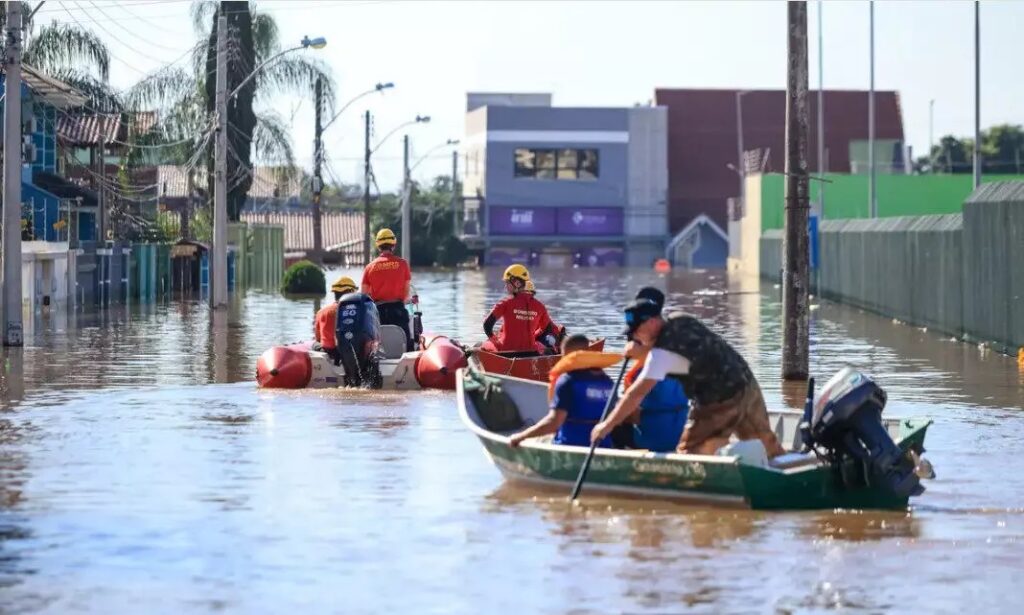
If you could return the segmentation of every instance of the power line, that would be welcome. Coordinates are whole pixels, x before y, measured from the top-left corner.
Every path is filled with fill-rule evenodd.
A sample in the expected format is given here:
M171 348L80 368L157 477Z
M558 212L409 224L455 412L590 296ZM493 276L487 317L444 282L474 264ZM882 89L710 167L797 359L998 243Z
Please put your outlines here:
M153 46L172 51L178 51L178 47L170 47L157 42L149 38L146 38L120 24L120 22L112 22L133 37ZM109 18L110 16L103 8L90 0L89 4L96 8L97 11L102 15Z

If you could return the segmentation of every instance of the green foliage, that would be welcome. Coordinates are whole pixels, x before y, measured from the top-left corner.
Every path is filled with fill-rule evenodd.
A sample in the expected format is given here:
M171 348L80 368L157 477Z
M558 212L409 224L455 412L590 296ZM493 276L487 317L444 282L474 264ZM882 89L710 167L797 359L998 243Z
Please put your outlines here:
M453 225L451 209L451 182L448 176L438 176L427 190L421 190L414 184L411 200L413 233L410 246L413 255L407 257L413 267L426 267L435 266L454 267L465 261L470 253L464 243L452 233ZM401 223L401 200L398 195L384 194L373 204L371 212L371 228L375 230L387 226L400 235Z
M982 164L982 172L986 174L1019 174L1024 168L1021 161L1024 156L1024 129L1019 125L1004 124L991 127L981 132L981 142L980 149ZM918 158L915 162L915 170L919 173L942 173L965 174L973 173L973 156L974 140L970 138L959 138L953 135L945 135L932 149L930 155Z
M287 269L282 280L281 289L282 293L324 296L327 288L325 276L322 270L315 264L307 260L301 260Z

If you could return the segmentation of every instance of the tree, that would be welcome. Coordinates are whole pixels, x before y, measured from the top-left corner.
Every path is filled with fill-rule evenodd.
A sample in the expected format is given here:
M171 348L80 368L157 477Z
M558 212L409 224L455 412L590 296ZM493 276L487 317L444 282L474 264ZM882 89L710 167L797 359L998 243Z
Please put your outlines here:
M982 134L982 154L983 168L986 173L1001 174L1020 173L1022 152L1024 148L1024 129L1019 125L1004 124L991 127Z
M90 31L73 24L50 23L36 29L32 20L26 23L22 59L25 64L47 75L76 88L88 97L90 106L102 111L115 111L120 109L120 100L108 84L110 59L109 51L100 38ZM22 2L22 12L25 19L31 14L33 6L26 2ZM6 10L0 8L0 28L6 29Z
M127 93L126 100L135 108L158 108L165 119L159 132L166 142L184 139L189 135L204 134L209 128L215 103L217 22L222 11L228 20L228 91L232 91L263 62L281 50L276 21L269 15L252 10L248 2L216 2L197 0L192 5L193 24L200 39L194 50L191 70L171 66L141 81ZM288 92L311 96L317 79L322 79L328 108L333 109L335 87L329 69L317 60L298 54L282 56L265 66L228 104L228 211L230 219L237 221L251 186L254 158L276 166L296 167L287 124L273 112L255 110L256 105L276 95ZM205 143L203 155L208 168L212 170L213 141Z
M410 243L412 254L405 257L410 260L410 264L417 267L438 265L452 268L464 262L469 253L464 243L452 234L451 189L451 178L447 176L437 176L426 190L421 190L418 184L414 183L411 197L412 221L411 227L415 230ZM384 194L374 205L370 226L375 229L387 226L397 231L401 226L400 200L397 195Z
M971 173L973 166L973 140L964 139L962 140L952 135L946 135L940 139L939 144L933 146L930 156L921 157L916 161L915 166L918 172L925 173Z

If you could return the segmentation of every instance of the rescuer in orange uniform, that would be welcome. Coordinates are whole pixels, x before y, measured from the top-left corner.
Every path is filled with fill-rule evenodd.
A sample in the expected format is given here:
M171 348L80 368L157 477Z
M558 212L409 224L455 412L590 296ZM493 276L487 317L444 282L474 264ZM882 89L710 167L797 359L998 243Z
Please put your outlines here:
M373 299L377 306L382 325L397 325L406 333L407 351L414 351L414 342L410 327L409 314L404 305L410 299L411 270L407 261L393 254L396 243L396 236L389 228L383 228L376 234L376 245L381 254L366 266L363 274L361 291Z
M544 354L545 346L536 340L536 331L548 332L553 326L545 306L531 294L525 291L526 283L530 279L528 270L522 264L513 264L504 271L503 279L509 296L503 299L496 304L484 323L484 331L489 340L481 346L485 350L522 354L522 356ZM503 321L501 332L495 337L493 329L498 319Z
M323 351L334 360L336 364L341 360L337 350L335 333L336 329L336 320L338 303L343 295L357 291L356 283L350 277L340 277L332 284L331 289L334 295L334 301L325 306L318 311L314 320L314 331L316 342L314 349Z

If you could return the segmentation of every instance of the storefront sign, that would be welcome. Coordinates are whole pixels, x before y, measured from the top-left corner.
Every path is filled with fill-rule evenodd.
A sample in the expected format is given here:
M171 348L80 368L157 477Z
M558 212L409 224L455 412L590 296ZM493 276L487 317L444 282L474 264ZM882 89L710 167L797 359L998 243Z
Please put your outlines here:
M491 207L489 211L488 226L489 235L550 235L555 233L556 214L554 209L548 208Z
M619 208L558 208L557 225L558 233L564 235L621 235L623 231L623 211Z

